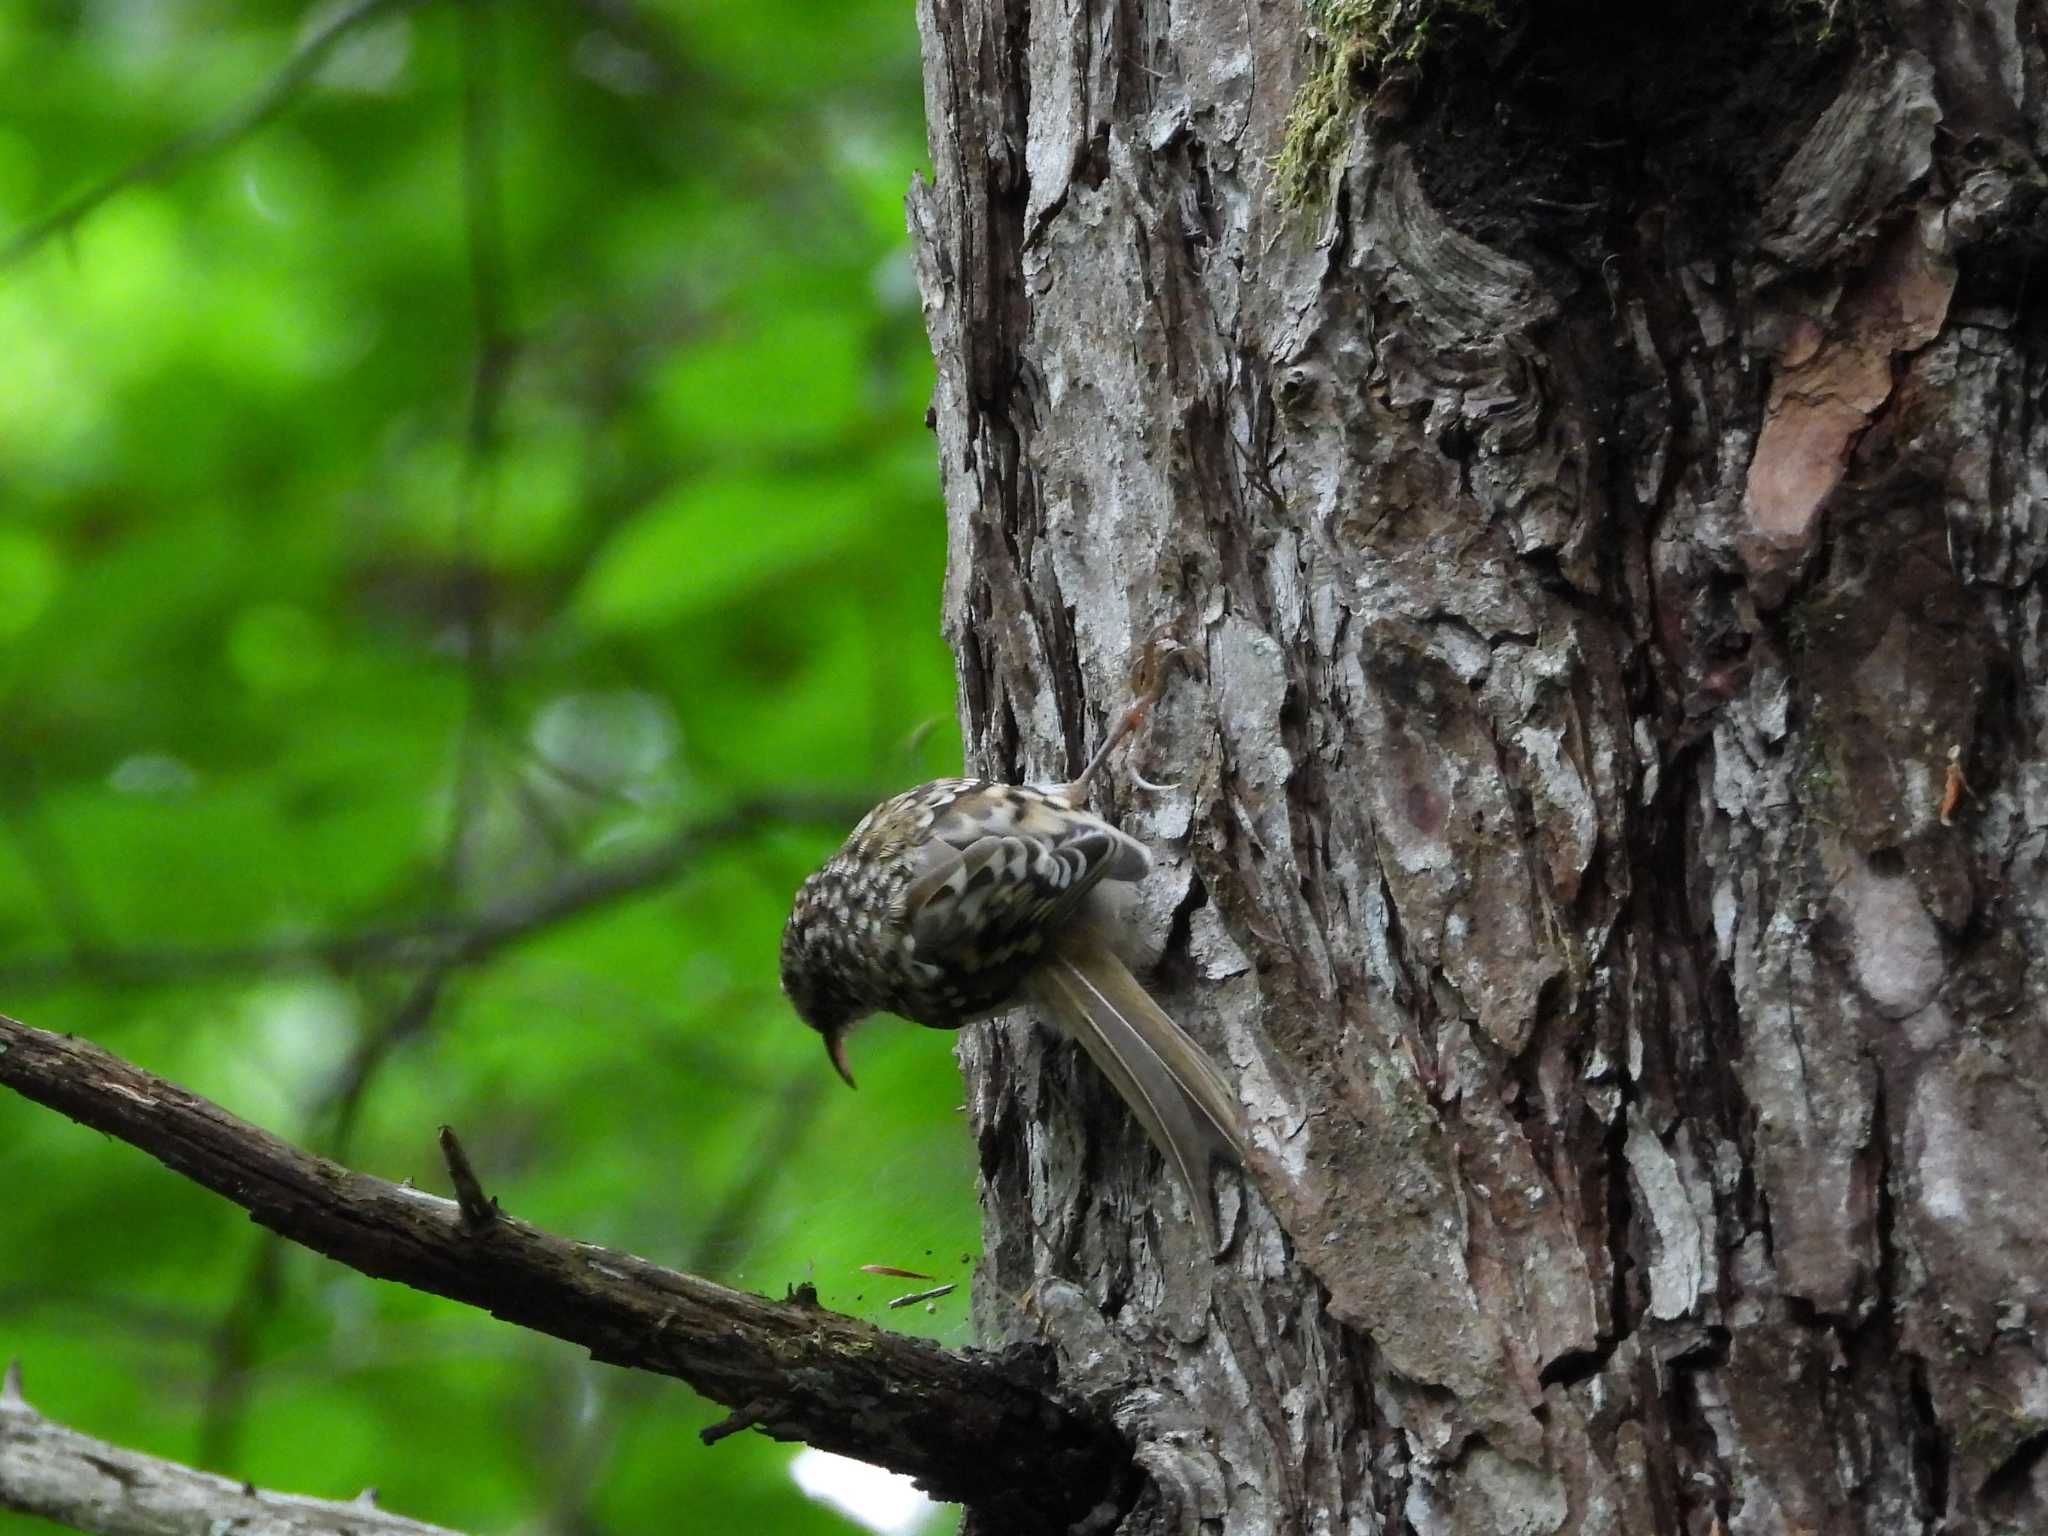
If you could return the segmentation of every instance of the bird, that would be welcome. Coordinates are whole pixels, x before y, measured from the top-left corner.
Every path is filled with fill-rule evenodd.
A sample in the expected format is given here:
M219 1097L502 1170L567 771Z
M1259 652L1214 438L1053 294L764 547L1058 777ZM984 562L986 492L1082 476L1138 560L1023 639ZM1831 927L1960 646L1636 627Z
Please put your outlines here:
M781 986L800 1018L821 1035L834 1069L852 1087L844 1046L851 1026L872 1013L887 1012L935 1029L956 1029L1026 1000L1045 1010L1082 1046L1143 1126L1186 1192L1196 1223L1212 1255L1222 1251L1214 1204L1213 1162L1219 1157L1244 1165L1247 1138L1238 1097L1207 1053L1158 1004L1115 952L1115 915L1099 885L1142 880L1153 864L1145 845L1085 808L1089 786L1116 746L1143 719L1152 696L1127 708L1078 779L1060 785L1025 785L968 777L938 778L880 802L797 891L781 940Z

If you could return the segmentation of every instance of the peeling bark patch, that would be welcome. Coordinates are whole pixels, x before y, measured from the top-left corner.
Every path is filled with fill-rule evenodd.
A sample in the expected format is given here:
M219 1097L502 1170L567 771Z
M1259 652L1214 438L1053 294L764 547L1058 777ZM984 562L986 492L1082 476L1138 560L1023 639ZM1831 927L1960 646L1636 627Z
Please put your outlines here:
M1537 841L1555 897L1566 905L1575 900L1592 859L1599 828L1595 798L1577 764L1572 761L1561 727L1546 730L1532 724L1516 734L1515 742L1530 770L1523 777L1536 801Z
M1742 555L1767 604L1783 599L1785 577L1796 570L1814 544L1821 510L1844 476L1853 444L1893 395L1893 358L1925 347L1939 334L1957 278L1952 264L1936 248L1928 220L1910 220L1887 243L1871 273L1843 305L1826 340L1812 321L1797 324L1780 351L1763 424L1749 468L1744 505L1750 536L1742 542Z
M1589 1355L1598 1345L1599 1316L1594 1282L1577 1228L1550 1180L1555 1171L1540 1166L1524 1124L1503 1111L1498 1094L1477 1093L1462 1100L1453 1129L1457 1137L1457 1168L1464 1182L1470 1227L1468 1262L1474 1286L1492 1315L1517 1317L1517 1370L1536 1377L1528 1392L1532 1400L1559 1360ZM1460 1075L1484 1071L1477 1062L1460 1062Z
M1915 466L1886 476L1864 477L1841 493L1825 569L1811 591L1787 611L1807 696L1802 713L1810 718L1797 792L1833 835L1820 839L1833 916L1843 922L1881 1010L1894 1019L1909 1011L1928 981L1928 934L1888 896L1864 883L1904 876L1929 919L1947 936L1962 934L1978 904L1979 875L1965 839L1940 820L1949 748L1972 740L1996 678L1996 653L1983 606L1962 589L1950 559L1945 531ZM1988 767L1972 776L1993 783Z

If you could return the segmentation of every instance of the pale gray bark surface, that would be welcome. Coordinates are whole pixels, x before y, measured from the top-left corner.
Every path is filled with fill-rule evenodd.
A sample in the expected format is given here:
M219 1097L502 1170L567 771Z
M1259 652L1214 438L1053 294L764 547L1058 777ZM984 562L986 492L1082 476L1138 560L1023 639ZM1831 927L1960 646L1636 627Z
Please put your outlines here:
M344 1503L264 1490L84 1435L38 1413L22 1394L18 1371L10 1365L0 1383L0 1506L99 1536L456 1536L446 1529L379 1510L370 1491Z
M1328 199L1307 214L1279 207L1270 166L1312 53L1300 6L1251 0L920 0L935 177L911 202L939 380L934 415L955 543L947 596L975 768L1044 780L1069 774L1127 695L1131 662L1163 630L1193 652L1127 767L1175 787L1146 793L1118 770L1104 802L1161 857L1141 916L1161 995L1239 1081L1261 1153L1258 1186L1229 1182L1221 1219L1236 1239L1213 1270L1158 1160L1083 1060L1022 1018L962 1036L988 1216L979 1319L990 1341L1048 1337L1067 1385L1114 1410L1151 1477L1126 1530L1842 1533L2048 1530L2048 1035L2042 1005L2048 918L2047 412L2041 283L2042 11L2010 0L1890 0L1855 42L1818 45L1773 4L1598 8L1598 35L1462 34L1414 92L1363 106ZM1952 754L1968 785L1944 822Z

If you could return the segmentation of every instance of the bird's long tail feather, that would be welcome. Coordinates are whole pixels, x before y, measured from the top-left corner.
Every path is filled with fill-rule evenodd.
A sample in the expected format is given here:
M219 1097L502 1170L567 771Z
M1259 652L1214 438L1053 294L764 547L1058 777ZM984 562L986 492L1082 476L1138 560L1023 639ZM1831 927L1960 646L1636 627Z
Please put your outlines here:
M1212 1162L1218 1154L1243 1163L1246 1138L1238 1098L1203 1049L1162 1010L1124 964L1086 924L1076 924L1058 936L1053 954L1032 973L1031 990L1095 1061L1142 1124L1182 1184L1211 1253L1221 1249L1215 1213Z

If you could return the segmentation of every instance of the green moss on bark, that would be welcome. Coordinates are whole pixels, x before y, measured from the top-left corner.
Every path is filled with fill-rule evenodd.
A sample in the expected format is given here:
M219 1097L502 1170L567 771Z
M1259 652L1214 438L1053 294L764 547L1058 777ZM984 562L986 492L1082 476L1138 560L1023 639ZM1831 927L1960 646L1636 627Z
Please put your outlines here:
M1274 163L1276 185L1284 205L1295 208L1320 200L1337 153L1349 135L1353 111L1363 102L1367 87L1388 68L1417 62L1429 51L1445 22L1462 16L1498 25L1501 16L1494 0L1319 0L1310 7L1316 23L1310 72L1298 91L1286 125L1282 148Z

